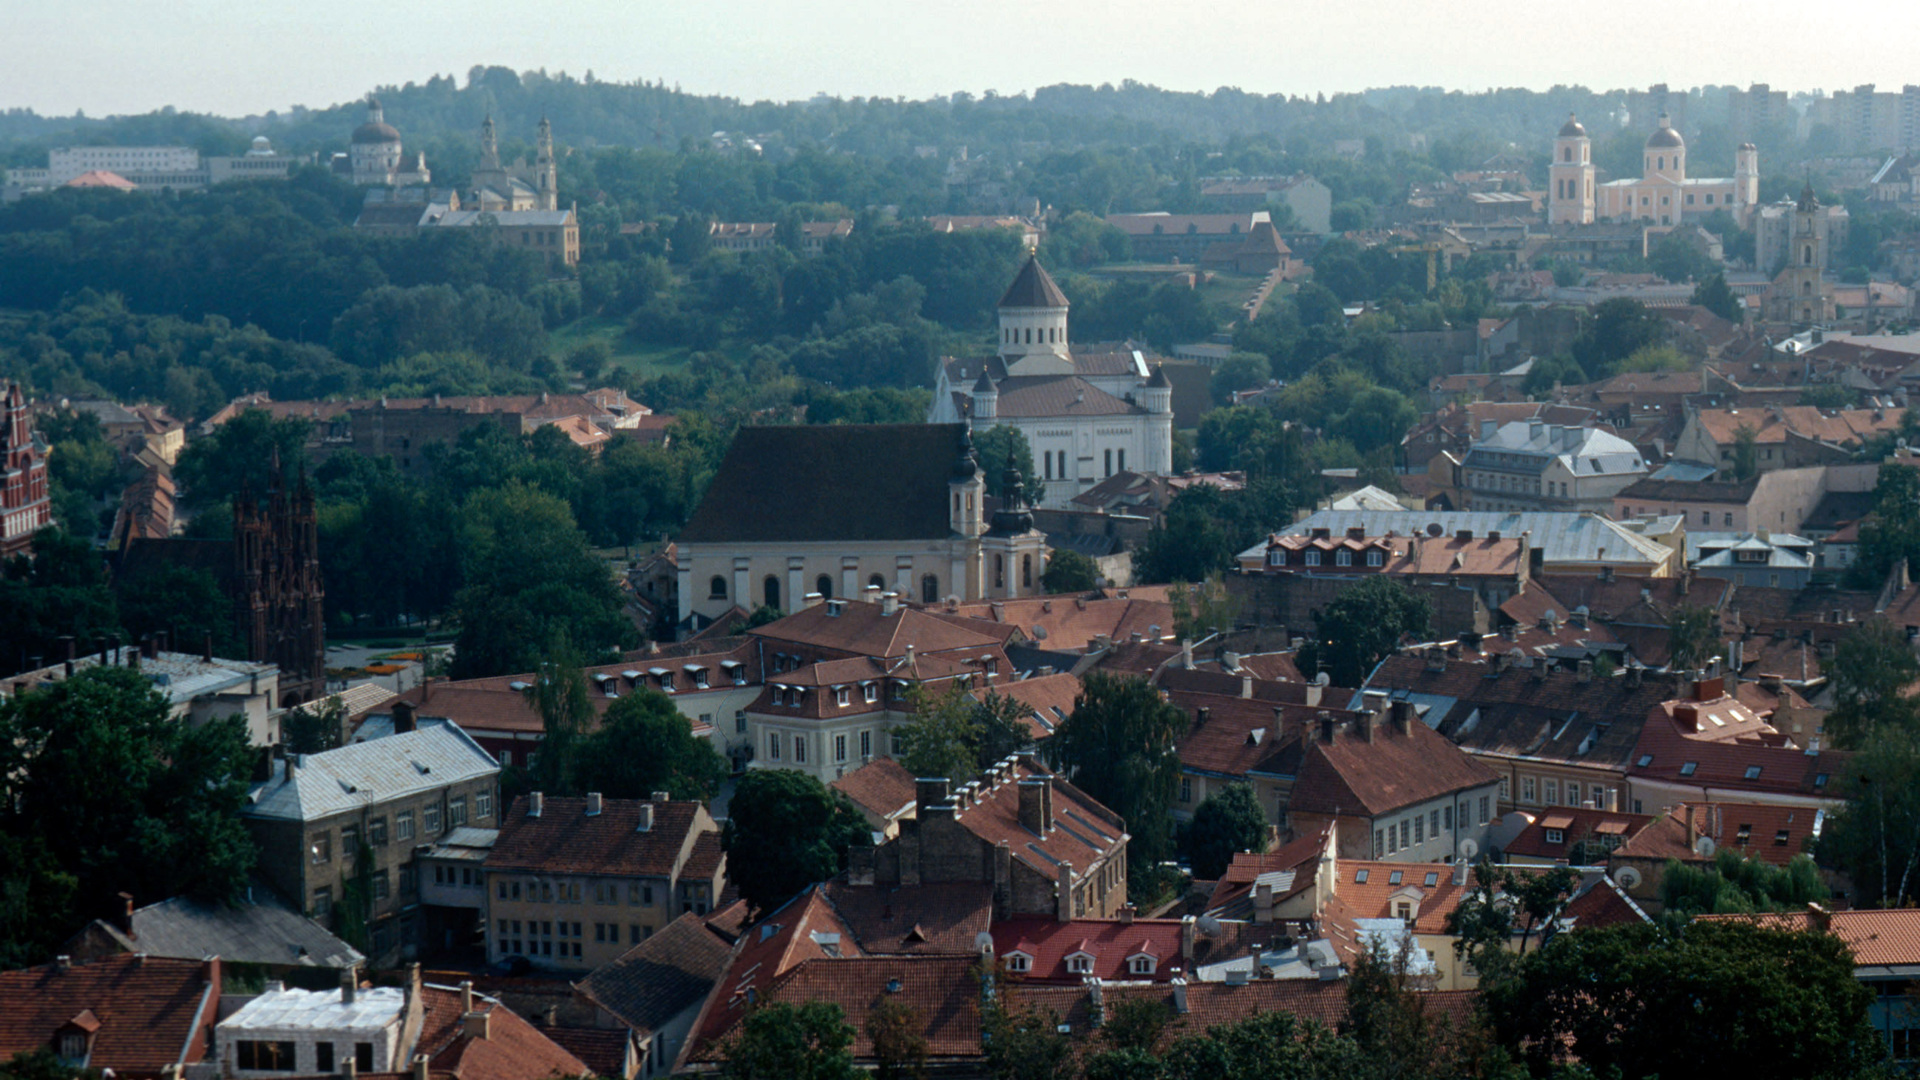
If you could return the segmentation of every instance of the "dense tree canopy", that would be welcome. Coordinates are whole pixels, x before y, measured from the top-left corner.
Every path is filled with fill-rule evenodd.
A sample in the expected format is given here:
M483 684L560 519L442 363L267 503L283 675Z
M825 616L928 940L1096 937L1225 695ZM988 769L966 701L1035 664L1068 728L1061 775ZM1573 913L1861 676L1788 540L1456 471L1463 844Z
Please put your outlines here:
M1157 689L1143 679L1094 671L1087 675L1072 712L1045 744L1046 756L1086 793L1122 817L1129 830L1128 858L1130 883L1151 881L1150 872L1171 850L1170 810L1176 798L1180 767L1175 745L1188 728L1187 712L1163 699Z
M1304 672L1325 672L1336 686L1363 686L1378 662L1393 652L1403 635L1421 636L1428 632L1431 615L1431 602L1385 575L1371 575L1343 590L1317 613L1314 633L1301 648L1297 661Z
M732 798L722 838L731 877L754 912L763 915L809 885L826 880L843 868L847 848L872 841L867 822L845 796L805 773L787 769L755 769L741 778Z

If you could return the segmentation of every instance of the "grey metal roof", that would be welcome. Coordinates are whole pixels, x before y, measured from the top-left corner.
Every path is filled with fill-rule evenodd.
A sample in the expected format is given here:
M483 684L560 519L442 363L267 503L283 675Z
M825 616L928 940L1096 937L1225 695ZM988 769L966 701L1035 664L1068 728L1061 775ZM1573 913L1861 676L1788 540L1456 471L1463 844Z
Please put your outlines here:
M340 968L363 962L365 957L350 945L305 916L269 888L258 884L249 888L246 899L230 907L177 897L134 910L131 936L113 928L114 935L130 951L161 957L197 960L217 955L225 961L282 966L295 965Z
M1617 523L1593 513L1554 512L1321 510L1278 531L1281 536L1306 535L1316 528L1328 528L1338 537L1351 527L1363 528L1368 536L1420 534L1450 536L1461 530L1471 530L1478 537L1495 530L1508 538L1528 533L1531 547L1542 550L1545 564L1588 563L1625 567L1654 565L1670 556L1670 549ZM1264 541L1242 553L1242 557L1264 557Z
M423 225L435 225L445 227L469 227L481 224L483 218L491 218L504 227L520 227L524 226L557 227L569 224L572 218L572 210L546 211L542 210L502 211L459 210L447 212L430 221L422 221Z
M1624 439L1598 429L1544 424L1536 421L1515 421L1499 426L1492 435L1473 444L1466 457L1467 465L1479 467L1513 468L1509 465L1489 462L1487 454L1515 455L1538 459L1540 468L1550 459L1556 459L1577 475L1618 475L1645 471L1646 465L1637 449Z
M419 730L375 739L316 754L289 756L284 767L277 767L273 777L252 787L247 816L310 821L362 806L419 794L497 773L499 764L456 724L445 722L423 725Z

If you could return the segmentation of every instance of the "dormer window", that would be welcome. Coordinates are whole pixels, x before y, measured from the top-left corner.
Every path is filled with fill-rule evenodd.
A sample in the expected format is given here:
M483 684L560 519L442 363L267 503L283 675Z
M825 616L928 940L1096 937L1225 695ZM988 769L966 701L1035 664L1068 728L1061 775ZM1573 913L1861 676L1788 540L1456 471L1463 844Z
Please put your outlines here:
M59 1036L58 1056L69 1063L83 1063L87 1057L87 1036L81 1031L66 1031Z
M1384 566L1384 553L1377 549L1367 552L1367 566L1376 568Z
M1129 959L1129 973L1136 975L1154 975L1158 964L1154 957L1144 954L1139 954Z
M850 691L848 687L842 686L835 688L835 695L836 705L842 707L847 706L850 702Z
M1005 964L1007 971L1015 973L1025 973L1029 971L1031 966L1031 958L1027 953L1015 951L1007 954L1005 958Z
M1349 549L1342 548L1335 553L1335 561L1337 566L1346 567L1352 565L1352 553Z
M868 703L873 703L877 701L878 697L878 689L876 685L872 683L864 683L862 687L863 700Z
M1093 970L1094 957L1090 953L1081 952L1070 955L1066 960L1069 973L1076 974L1091 974Z
M1549 829L1545 831L1545 839L1547 843L1556 845L1564 843L1565 839L1564 831L1559 829Z
M1316 567L1321 565L1321 553L1317 550L1307 550L1304 554L1304 564L1310 567Z

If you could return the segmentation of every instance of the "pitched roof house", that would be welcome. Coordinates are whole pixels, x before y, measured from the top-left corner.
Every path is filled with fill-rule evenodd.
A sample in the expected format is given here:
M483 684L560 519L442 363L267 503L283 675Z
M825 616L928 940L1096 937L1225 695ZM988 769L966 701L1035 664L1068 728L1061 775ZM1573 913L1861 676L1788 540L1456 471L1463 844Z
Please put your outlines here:
M129 1080L157 1080L203 1060L210 1051L222 986L220 959L188 960L122 954L76 965L64 957L51 964L0 973L0 1060L46 1050L76 1068L107 1071Z

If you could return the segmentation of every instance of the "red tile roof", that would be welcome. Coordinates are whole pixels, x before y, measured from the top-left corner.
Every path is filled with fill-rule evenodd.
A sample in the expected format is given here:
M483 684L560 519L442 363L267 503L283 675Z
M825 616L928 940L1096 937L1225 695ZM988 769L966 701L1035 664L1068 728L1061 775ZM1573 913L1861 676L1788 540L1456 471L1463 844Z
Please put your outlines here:
M1182 952L1182 921L1175 919L1100 920L1080 919L1064 922L1045 918L1021 917L999 921L992 928L995 951L1006 971L1009 957L1016 952L1027 957L1028 971L1008 975L1014 980L1079 982L1090 976L1106 980L1169 980L1188 966ZM1143 954L1153 959L1154 971L1146 974L1133 973L1129 958ZM1069 969L1068 958L1084 953L1091 957L1091 968L1083 973Z
M1741 803L1680 804L1635 833L1615 852L1619 857L1703 863L1707 861L1693 845L1702 835L1714 841L1717 850L1728 850L1775 865L1786 865L1794 856L1809 852L1821 811L1815 808L1742 802ZM1691 815L1692 830L1687 827Z
M887 820L912 807L916 795L915 778L907 769L891 758L876 759L832 781L829 786L844 793L859 807L870 814L870 819Z
M1651 816L1577 807L1550 807L1541 811L1539 818L1505 846L1505 855L1558 860L1570 859L1575 845L1590 838L1601 839L1611 837L1615 843L1623 843L1637 835L1656 819ZM1559 841L1551 841L1548 833L1558 833Z
M894 615L885 615L881 605L849 600L821 603L755 629L751 633L772 648L785 643L848 655L892 659L903 657L910 646L922 655L961 649L984 649L1000 645L1002 636L972 630L912 608L900 608Z
M1235 853L1229 867L1215 887L1207 907L1209 913L1221 918L1245 919L1252 916L1251 899L1258 879L1262 876L1292 874L1291 882L1275 888L1273 898L1276 903L1309 888L1314 884L1320 859L1327 847L1333 824L1329 821L1320 829L1299 838L1271 853Z
M1698 917L1707 920L1751 920L1761 925L1792 930L1829 930L1844 941L1853 952L1857 967L1920 965L1920 909L1869 909L1830 912L1818 908L1801 912L1753 915L1704 915Z
M1317 730L1308 738L1290 800L1290 808L1318 813L1380 815L1464 789L1498 781L1498 773L1414 717L1403 725L1380 715L1336 725L1332 740L1327 742Z
M1017 628L1023 636L1053 651L1085 650L1097 636L1105 635L1112 640L1125 640L1134 632L1148 634L1155 625L1164 633L1172 630L1171 605L1163 599L1135 598L1092 598L1062 596L965 603L942 610Z
M574 1077L588 1073L588 1066L499 1002L476 993L472 999L474 1010L487 1016L485 1037L465 1034L461 1011L461 990L432 984L422 986L423 1019L416 1053L428 1055L431 1071L465 1080L542 1080L549 1077Z
M540 817L529 816L529 796L517 797L500 823L499 836L484 865L489 871L636 876L677 876L691 860L700 832L714 832L712 820L698 802L648 802L640 800L604 799L601 814L587 815L588 799L545 796ZM652 823L647 831L638 830L643 807L651 807Z
M1829 750L1813 753L1779 744L1785 738L1769 728L1734 698L1722 696L1705 702L1664 702L1649 718L1641 732L1628 773L1631 779L1663 782L1731 796L1737 793L1797 795L1839 799L1830 786L1830 779L1843 773L1852 756L1850 752ZM1724 725L1714 725L1712 717L1720 718Z
M687 1041L686 1060L713 1060L714 1044L734 1028L753 1004L769 997L781 977L805 961L836 955L859 955L857 941L818 887L812 887L774 911L757 924L747 927L734 948L732 959L713 988Z
M816 958L800 963L770 987L761 1001L825 1001L838 1005L855 1032L852 1052L856 1060L871 1060L875 1051L866 1030L869 1012L884 1001L907 1005L915 1011L931 1062L976 1059L981 1055L980 988L973 955L895 956ZM732 1023L698 1045L687 1060L703 1062L724 1061L726 1037L732 1033Z
M78 1021L93 1034L87 1065L94 1070L112 1069L119 1077L152 1078L171 1065L198 1063L206 1055L221 993L219 961L178 960L120 954L63 969L58 963L0 973L0 1062L21 1053L56 1049L56 1036L63 1027Z
M1467 883L1455 884L1454 866L1438 863L1408 863L1384 861L1342 859L1337 863L1333 902L1343 905L1351 918L1396 918L1395 903L1401 900L1418 899L1418 909L1412 926L1417 934L1445 934L1446 917L1475 886L1469 873Z
M863 952L871 954L972 953L976 948L977 935L988 930L992 913L992 884L972 882L890 887L848 884L843 878L826 883L825 894L844 924L850 928Z
M1007 843L1011 855L1049 879L1057 876L1059 863L1071 863L1076 874L1084 874L1093 865L1115 854L1124 845L1125 825L1118 816L1032 758L1024 757L1005 771L1002 781L978 789L978 800L970 807L956 810L955 819L988 844ZM1042 837L1027 829L1019 820L1018 780L1039 777L1051 778L1054 826Z
M1011 699L1025 706L1029 733L1036 742L1045 738L1072 713L1083 686L1079 677L1068 673L1056 673L1009 682L999 682L989 687L977 687L970 693L976 700L983 701L990 695Z

